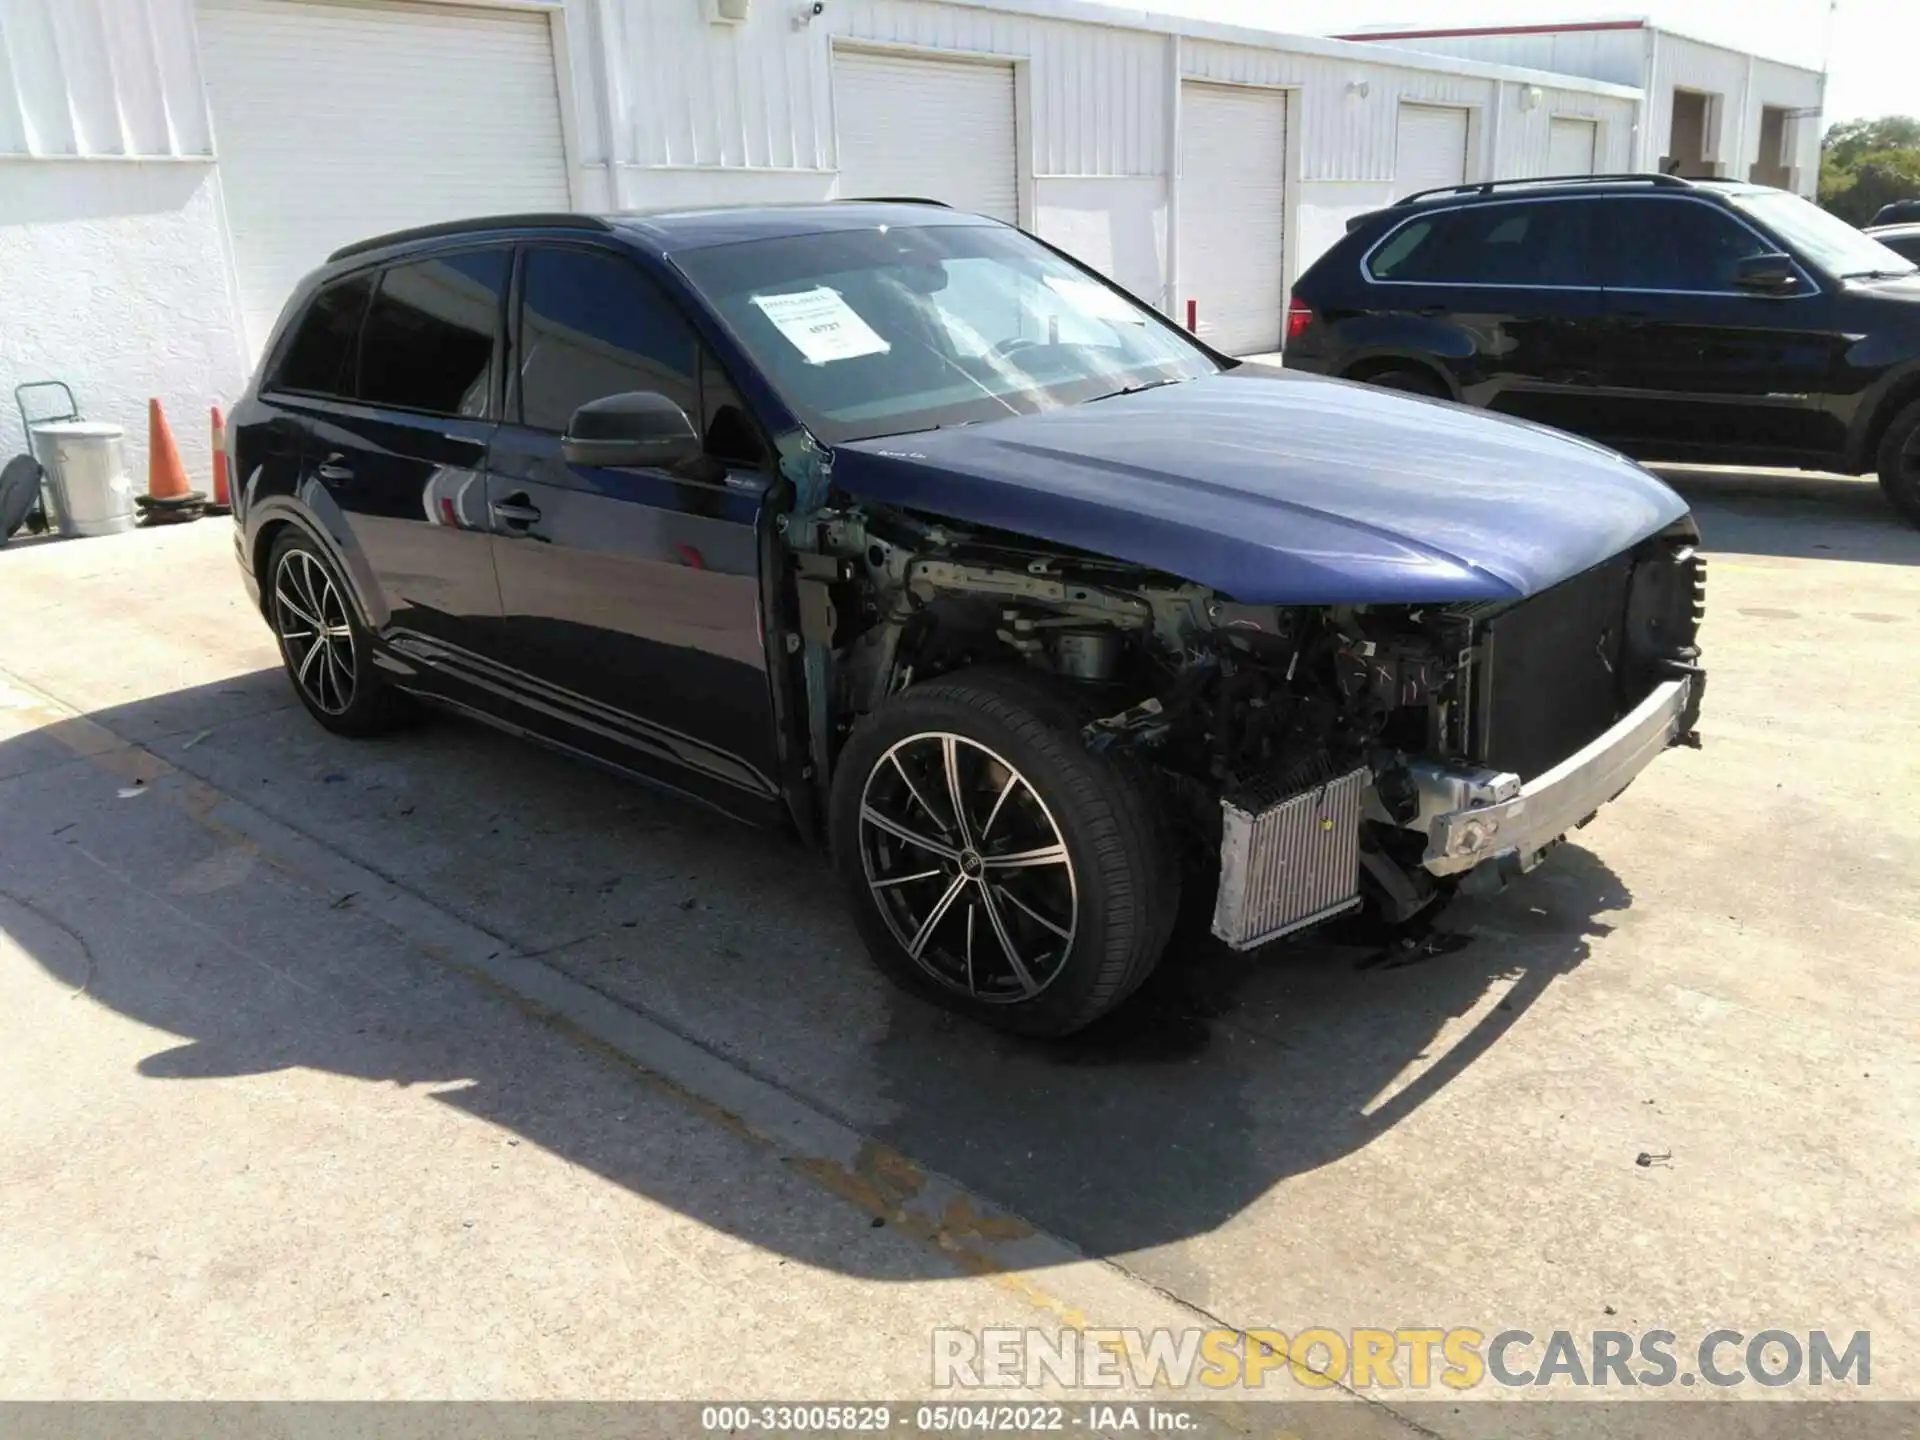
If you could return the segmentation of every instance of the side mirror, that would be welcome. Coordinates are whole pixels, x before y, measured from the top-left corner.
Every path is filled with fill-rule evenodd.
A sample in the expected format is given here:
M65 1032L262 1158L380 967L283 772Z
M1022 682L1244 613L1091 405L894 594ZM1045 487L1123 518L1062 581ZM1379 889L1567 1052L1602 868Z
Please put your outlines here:
M701 455L703 445L691 419L677 403L658 392L627 392L600 398L580 407L571 418L561 445L566 462L580 466L664 468L682 464Z
M1735 285L1741 289L1763 294L1785 294L1800 288L1801 282L1792 258L1782 253L1768 253L1742 259L1737 263L1734 278Z

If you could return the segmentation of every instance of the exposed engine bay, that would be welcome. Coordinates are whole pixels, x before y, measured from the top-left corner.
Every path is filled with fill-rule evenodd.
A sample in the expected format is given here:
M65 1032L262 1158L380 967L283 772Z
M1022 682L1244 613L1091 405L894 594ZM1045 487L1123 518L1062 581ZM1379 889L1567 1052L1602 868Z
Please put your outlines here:
M826 738L814 737L820 768L857 719L906 686L970 665L1014 663L1053 675L1081 701L1087 747L1117 753L1148 773L1188 871L1218 886L1214 933L1246 949L1370 901L1388 920L1408 920L1465 882L1494 885L1534 864L1559 837L1533 833L1558 807L1572 829L1633 778L1652 748L1692 742L1703 682L1696 643L1705 571L1691 519L1539 594L1510 602L1431 605L1249 606L1145 567L895 511L825 508L788 539L796 560L800 635L832 657L824 678Z

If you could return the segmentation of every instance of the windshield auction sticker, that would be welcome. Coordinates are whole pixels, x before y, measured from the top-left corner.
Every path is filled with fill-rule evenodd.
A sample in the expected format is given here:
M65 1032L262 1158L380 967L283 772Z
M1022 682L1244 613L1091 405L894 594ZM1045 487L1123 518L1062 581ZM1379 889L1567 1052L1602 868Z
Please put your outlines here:
M751 300L810 364L821 364L891 351L890 346L845 301L838 291L822 286L806 291L774 295L755 295Z

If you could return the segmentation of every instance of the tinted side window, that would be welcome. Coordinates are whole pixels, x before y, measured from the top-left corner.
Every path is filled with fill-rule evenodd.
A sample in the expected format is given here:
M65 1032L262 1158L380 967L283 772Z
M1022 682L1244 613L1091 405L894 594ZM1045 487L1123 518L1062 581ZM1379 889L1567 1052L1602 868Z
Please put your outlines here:
M1372 254L1367 263L1371 275L1377 280L1407 280L1428 278L1432 271L1435 251L1444 243L1436 238L1436 224L1434 219L1423 219L1402 226L1391 234Z
M575 409L593 400L631 391L655 391L669 397L695 418L700 414L696 335L644 274L621 256L577 247L530 248L523 267L519 371L522 422L529 427L563 433Z
M1487 284L1511 286L1599 286L1588 259L1590 202L1556 201L1543 203L1489 205L1443 212L1415 221L1392 234L1372 256L1369 267L1374 279L1433 284Z
M292 328L273 379L267 388L319 395L342 395L350 392L353 375L352 359L374 278L370 272L342 280L321 289Z
M1618 203L1609 210L1610 233L1605 248L1607 286L1625 289L1692 291L1733 291L1736 266L1741 259L1774 251L1776 247L1716 207L1696 201L1634 198Z
M487 412L495 344L509 267L509 252L502 248L461 253L392 267L383 274L361 337L358 397L371 403L443 415L482 416Z

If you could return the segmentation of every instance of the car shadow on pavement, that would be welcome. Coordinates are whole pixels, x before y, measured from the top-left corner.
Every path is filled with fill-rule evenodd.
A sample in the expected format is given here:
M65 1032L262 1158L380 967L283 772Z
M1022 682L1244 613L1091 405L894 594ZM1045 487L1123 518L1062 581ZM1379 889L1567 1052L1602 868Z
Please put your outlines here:
M1604 863L1585 849L1565 845L1545 868L1492 901L1456 901L1428 938L1407 945L1338 924L1246 956L1191 938L1119 1012L1067 1041L1037 1043L987 1033L902 998L875 1063L899 1110L879 1133L895 1148L935 1165L1096 1255L1147 1252L1219 1228L1282 1181L1353 1155L1447 1091L1612 927L1602 916L1629 907L1632 897ZM1205 1279L1165 1254L1149 1266L1155 1279L1204 1305ZM1463 1136L1486 1115L1478 1106L1463 1119Z
M1716 468L1658 465L1651 468L1693 506L1707 551L1886 564L1920 564L1920 530L1908 524L1889 503L1876 479L1781 470Z
M808 850L466 722L441 719L376 743L327 736L294 706L212 723L223 693L265 693L270 672L95 713L93 723L142 742L182 770L630 1007L1097 1257L1157 1252L1151 1277L1205 1304L1205 1279L1165 1249L1218 1229L1288 1179L1356 1155L1426 1105L1461 1106L1463 1143L1488 1110L1472 1093L1471 1070L1631 904L1631 894L1598 857L1571 843L1497 899L1456 903L1430 940L1406 946L1350 925L1239 957L1208 941L1184 941L1149 985L1106 1021L1065 1042L1041 1043L998 1035L891 989L861 955L833 876ZM263 954L283 970L305 952L288 927L376 922L349 895L230 923L208 909L205 959L170 974L84 962L93 902L55 891L34 902L83 944L35 958L95 1000L174 1035L138 1067L154 1080L203 1080L299 1065L397 1083L467 1081L437 1095L595 1172L775 1250L794 1237L651 1163L647 1148L492 1046L443 1021L445 972L421 963L431 982L384 971L357 1024L362 969L286 978L319 988L324 1004L236 1004L223 981ZM230 840L191 860L123 837L127 880L182 905L242 900L252 870L223 861ZM101 811L126 828L156 823L157 806ZM0 776L10 747L47 742L35 734L0 744ZM29 842L52 854L64 839L44 831ZM807 1260L859 1270L857 1255Z

